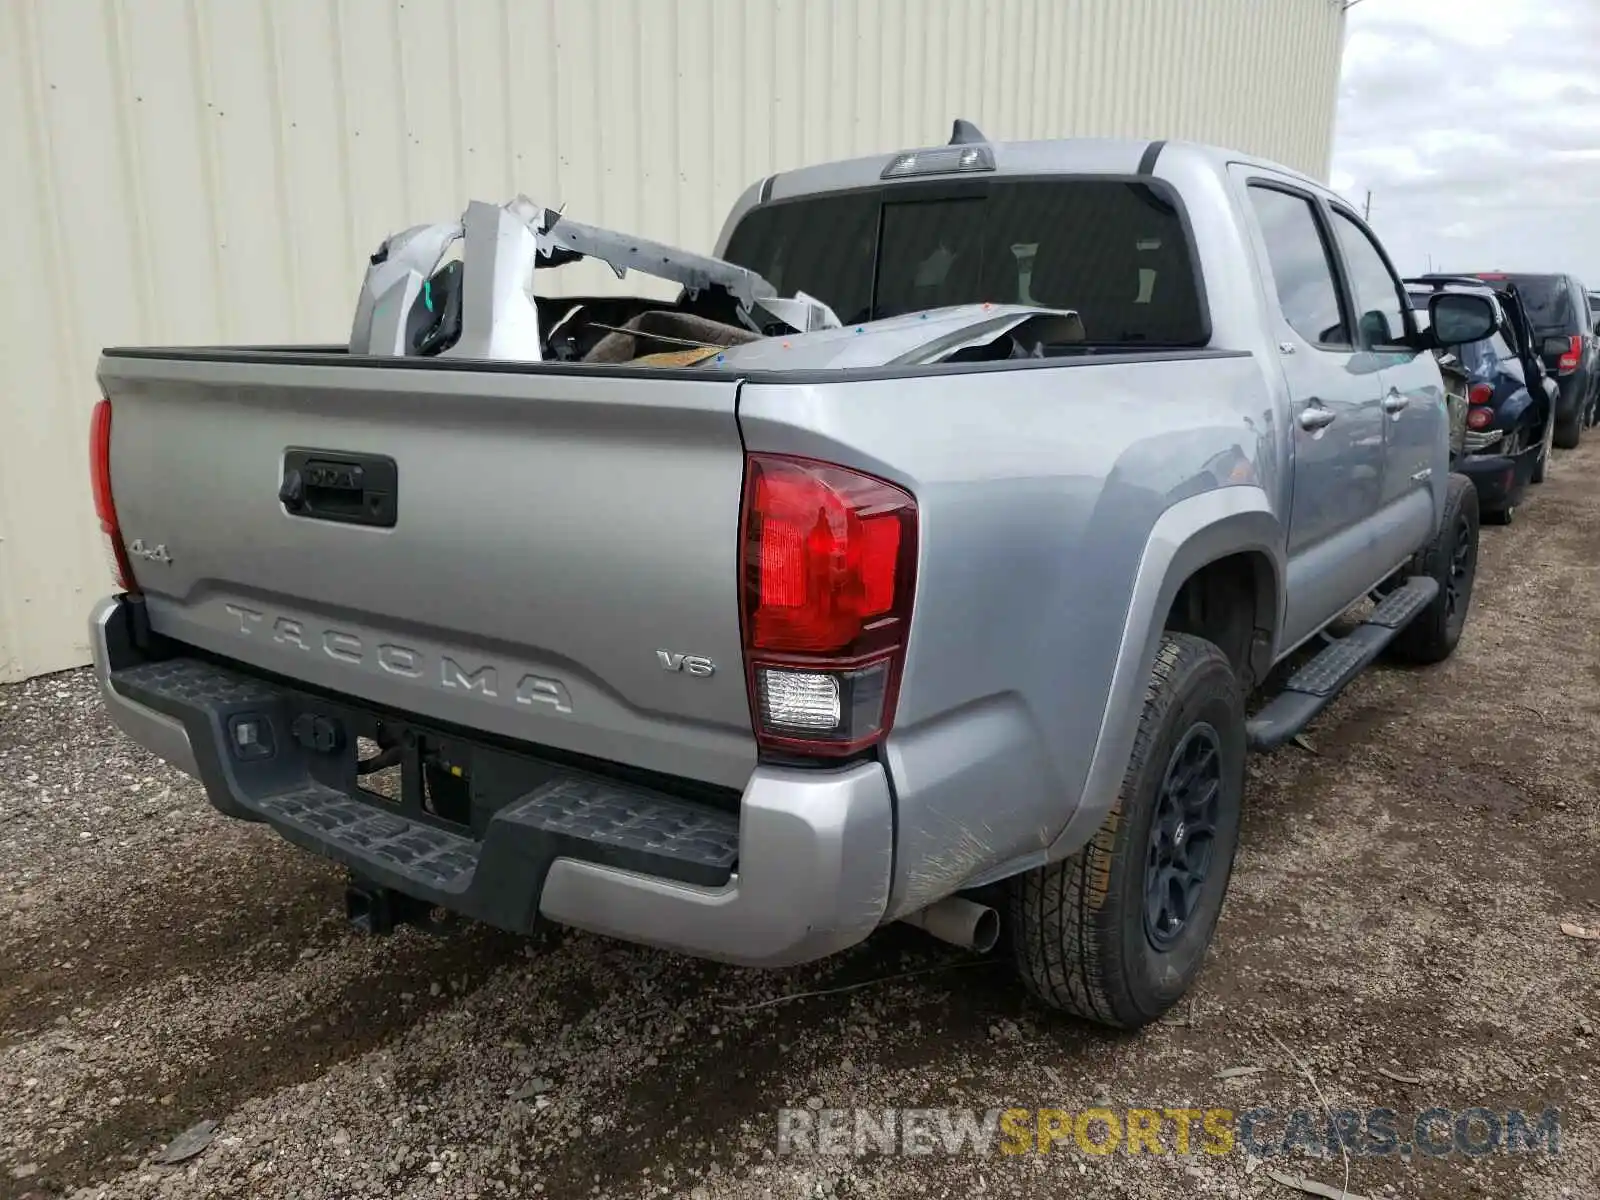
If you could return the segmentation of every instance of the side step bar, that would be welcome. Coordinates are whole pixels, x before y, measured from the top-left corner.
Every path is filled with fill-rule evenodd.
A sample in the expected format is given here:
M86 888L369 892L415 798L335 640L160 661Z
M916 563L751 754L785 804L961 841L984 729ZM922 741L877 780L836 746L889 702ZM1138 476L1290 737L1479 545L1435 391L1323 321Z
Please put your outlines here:
M1332 642L1294 673L1282 691L1246 723L1247 740L1251 751L1268 751L1280 747L1301 732L1359 673L1369 666L1408 623L1437 597L1440 588L1436 578L1414 575L1382 600L1369 617L1351 633Z

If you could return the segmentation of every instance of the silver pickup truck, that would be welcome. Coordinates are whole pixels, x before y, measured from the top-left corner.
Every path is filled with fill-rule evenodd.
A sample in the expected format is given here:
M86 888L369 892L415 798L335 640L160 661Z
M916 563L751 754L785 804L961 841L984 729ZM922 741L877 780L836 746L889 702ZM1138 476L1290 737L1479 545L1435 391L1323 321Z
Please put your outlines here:
M749 188L707 258L582 225L523 200L388 240L373 257L349 346L106 349L90 442L96 502L119 586L91 615L93 653L109 712L131 737L203 782L214 806L350 867L350 918L373 931L456 913L518 932L548 921L738 964L789 965L834 953L899 920L980 951L1007 937L1023 982L1048 1004L1121 1028L1154 1021L1195 979L1221 909L1238 838L1246 751L1283 744L1385 648L1417 662L1443 660L1460 638L1473 584L1478 522L1473 487L1448 473L1448 421L1434 347L1483 337L1494 316L1476 296L1436 296L1423 331L1380 244L1338 195L1282 167L1204 146L1105 140L997 144L959 123L952 144L780 173ZM678 298L542 296L544 272L587 255L677 282Z

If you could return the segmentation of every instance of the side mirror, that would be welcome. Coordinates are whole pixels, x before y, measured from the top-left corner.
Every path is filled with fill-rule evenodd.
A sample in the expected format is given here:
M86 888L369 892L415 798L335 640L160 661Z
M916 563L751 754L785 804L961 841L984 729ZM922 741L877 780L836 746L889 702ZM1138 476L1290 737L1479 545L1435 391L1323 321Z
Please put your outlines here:
M1494 307L1485 297L1460 293L1439 293L1431 298L1429 306L1430 330L1436 344L1442 346L1454 346L1482 340L1492 336L1497 326L1497 317Z

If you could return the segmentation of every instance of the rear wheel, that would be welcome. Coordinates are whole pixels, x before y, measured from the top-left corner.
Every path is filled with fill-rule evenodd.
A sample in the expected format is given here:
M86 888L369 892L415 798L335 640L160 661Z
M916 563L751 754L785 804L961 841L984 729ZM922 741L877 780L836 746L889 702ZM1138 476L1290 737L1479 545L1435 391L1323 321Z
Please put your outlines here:
M1477 493L1470 480L1457 474L1449 477L1444 515L1434 539L1414 557L1408 573L1434 577L1440 585L1438 596L1401 631L1390 646L1397 657L1417 663L1436 663L1450 656L1460 639L1470 607L1478 554L1479 511Z
M1118 798L1094 839L1074 857L1033 870L1011 881L1010 910L1011 949L1025 986L1049 1006L1113 1027L1134 1029L1157 1019L1185 993L1199 972L1224 900L1238 838L1245 760L1244 702L1230 661L1214 644L1190 634L1165 634L1147 689L1137 737Z
M1568 418L1558 421L1554 433L1554 445L1558 448L1569 450L1578 448L1581 440L1584 415L1580 408Z

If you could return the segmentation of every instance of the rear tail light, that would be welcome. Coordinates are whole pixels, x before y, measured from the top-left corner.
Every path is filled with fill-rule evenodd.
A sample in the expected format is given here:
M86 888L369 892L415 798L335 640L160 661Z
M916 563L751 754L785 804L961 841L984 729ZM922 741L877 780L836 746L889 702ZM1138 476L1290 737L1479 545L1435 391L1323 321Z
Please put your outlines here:
M880 479L837 466L798 458L753 454L747 458L742 525L741 603L747 676L758 743L764 748L810 755L851 755L882 740L891 727L911 612L917 552L917 508L909 493Z
M1489 404L1493 397L1493 385L1486 383L1475 383L1470 386L1468 392L1469 404L1475 406Z
M110 400L102 398L95 406L91 417L90 438L90 473L95 508L104 544L108 567L118 588L128 592L138 591L121 534L112 492L110 468L110 451L112 410Z
M1579 335L1572 335L1566 339L1567 345L1565 350L1561 352L1558 361L1558 372L1564 374L1569 373L1576 370L1581 360L1583 345L1583 338Z
M1467 426L1474 431L1482 430L1492 423L1495 415L1492 409L1485 407L1475 407L1470 410L1467 417Z

